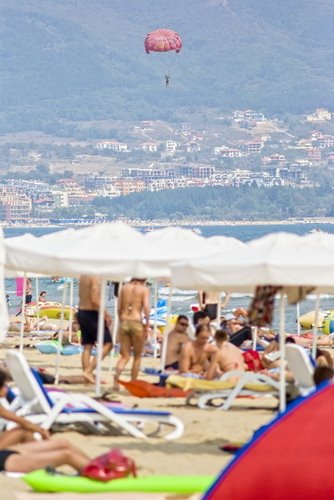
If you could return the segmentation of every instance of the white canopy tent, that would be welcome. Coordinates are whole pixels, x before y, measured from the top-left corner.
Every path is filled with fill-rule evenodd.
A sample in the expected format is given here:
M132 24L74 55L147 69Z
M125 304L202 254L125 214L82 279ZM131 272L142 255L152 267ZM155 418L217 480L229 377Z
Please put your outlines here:
M186 289L202 288L210 290L253 291L256 285L274 285L288 287L298 287L317 288L317 291L330 293L334 292L334 235L329 235L325 243L311 235L303 236L287 233L275 233L251 242L242 246L219 251L209 259L201 258L184 260L171 265L172 271L172 281L174 286Z
M144 235L122 223L113 223L86 227L79 229L68 229L36 238L29 234L6 240L7 255L6 266L8 270L40 273L50 275L59 274L72 277L78 277L82 274L94 275L115 281L122 281L130 276L157 278L169 278L171 274L170 264L184 258L193 258L207 256L215 253L218 243L212 244L192 231L179 228L167 228ZM104 286L101 288L101 312L104 305ZM103 325L102 320L99 324L99 339L102 339ZM99 348L97 356L102 356ZM96 381L99 386L99 374Z
M275 233L253 241L242 247L220 252L208 259L196 259L184 261L172 265L172 284L180 288L191 289L201 287L208 290L253 291L257 285L270 285L283 287L281 295L280 322L280 345L282 353L281 386L281 410L285 410L285 400L283 370L283 364L285 347L283 336L285 326L284 307L284 292L298 298L300 291L305 294L313 288L317 294L323 292L334 293L334 235L315 235L299 236L288 233Z

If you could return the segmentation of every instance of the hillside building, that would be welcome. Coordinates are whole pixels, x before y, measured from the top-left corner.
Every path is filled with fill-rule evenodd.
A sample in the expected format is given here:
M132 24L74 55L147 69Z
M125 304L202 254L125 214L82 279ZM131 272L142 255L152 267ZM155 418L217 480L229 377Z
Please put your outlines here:
M31 198L24 194L18 192L13 188L5 186L0 186L0 220L5 221L11 222L26 221L30 219L31 215L32 207L32 203Z

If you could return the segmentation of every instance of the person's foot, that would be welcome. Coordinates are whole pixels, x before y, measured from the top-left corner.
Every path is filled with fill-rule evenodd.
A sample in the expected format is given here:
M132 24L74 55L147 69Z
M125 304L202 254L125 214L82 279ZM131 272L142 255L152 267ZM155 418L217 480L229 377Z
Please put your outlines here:
M113 391L114 391L118 392L120 389L119 382L118 384L118 380L115 376L113 386Z
M83 376L86 382L88 383L95 384L95 379L94 375L90 372L88 371L84 371L83 374Z

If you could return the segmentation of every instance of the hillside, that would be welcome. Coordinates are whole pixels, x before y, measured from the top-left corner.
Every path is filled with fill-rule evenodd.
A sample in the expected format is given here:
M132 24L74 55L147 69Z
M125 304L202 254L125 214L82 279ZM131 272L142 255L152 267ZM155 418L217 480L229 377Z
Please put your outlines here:
M262 110L272 114L290 112L301 113L322 105L334 109L334 87L333 80L334 56L332 26L334 15L334 3L330 0L301 0L294 2L287 0L172 0L166 2L154 2L146 0L16 0L0 3L0 34L2 43L0 47L0 132L40 129L51 133L56 132L62 124L85 120L115 119L128 120L148 119L180 120L199 109L212 107L221 110L248 108ZM159 27L169 27L179 32L185 42L181 53L146 54L142 45L146 33ZM167 90L164 84L164 73L171 73L171 85Z

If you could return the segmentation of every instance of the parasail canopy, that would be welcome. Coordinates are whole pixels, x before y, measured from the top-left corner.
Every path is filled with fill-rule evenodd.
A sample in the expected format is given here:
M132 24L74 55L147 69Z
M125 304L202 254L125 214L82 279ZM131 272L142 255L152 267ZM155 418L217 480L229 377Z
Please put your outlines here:
M157 29L147 34L144 43L146 53L155 52L160 52L171 51L175 50L176 53L179 53L182 47L182 39L178 33L169 29Z

